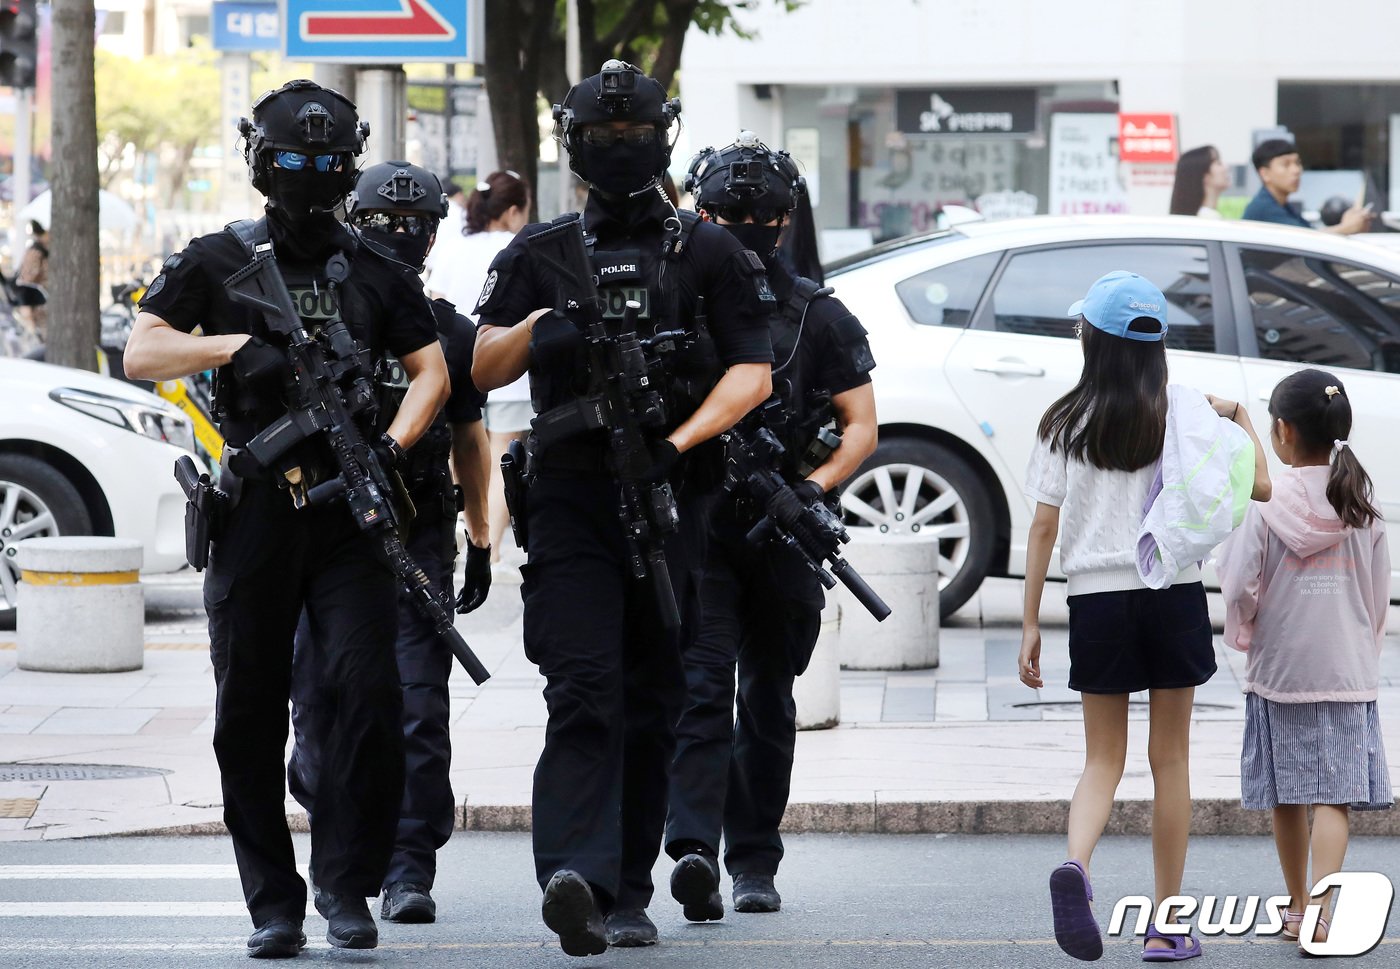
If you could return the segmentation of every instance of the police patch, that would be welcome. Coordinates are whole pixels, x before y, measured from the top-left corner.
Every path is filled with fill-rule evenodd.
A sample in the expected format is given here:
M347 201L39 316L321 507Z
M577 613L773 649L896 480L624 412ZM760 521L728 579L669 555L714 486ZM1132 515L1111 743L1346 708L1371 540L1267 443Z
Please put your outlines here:
M166 284L167 276L162 272L150 283L142 297L142 302L159 294Z
M494 291L498 281L498 270L492 269L488 274L482 291L476 305L476 310L479 312L484 309L491 297Z
M766 275L760 275L753 277L758 298L761 302L776 303L776 298Z

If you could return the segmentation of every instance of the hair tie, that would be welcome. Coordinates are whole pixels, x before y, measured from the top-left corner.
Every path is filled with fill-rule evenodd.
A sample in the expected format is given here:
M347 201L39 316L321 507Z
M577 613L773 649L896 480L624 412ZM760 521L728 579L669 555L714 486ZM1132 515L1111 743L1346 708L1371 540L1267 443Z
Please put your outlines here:
M476 185L476 191L482 195L486 195L490 193L491 189L491 185L486 181L479 181Z
M1323 390L1330 402L1330 399L1341 393L1340 387L1333 385L1329 385Z
M1339 454L1345 448L1349 446L1349 441L1347 440L1336 439L1333 443L1334 444L1333 451L1334 454Z

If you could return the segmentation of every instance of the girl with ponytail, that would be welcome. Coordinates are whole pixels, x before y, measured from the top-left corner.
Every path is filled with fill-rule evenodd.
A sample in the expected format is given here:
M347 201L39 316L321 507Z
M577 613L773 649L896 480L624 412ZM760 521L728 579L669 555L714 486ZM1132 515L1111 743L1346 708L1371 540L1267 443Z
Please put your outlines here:
M1284 913L1284 936L1299 938L1312 884L1342 867L1348 840L1350 810L1388 809L1394 803L1377 713L1378 663L1389 601L1390 564L1384 523L1374 502L1371 480L1351 447L1352 408L1343 383L1330 373L1309 368L1291 375L1275 386L1269 405L1272 449L1289 470L1275 477L1272 501L1252 505L1245 520L1223 548L1219 571L1226 604L1225 643L1248 654L1246 677L1246 719L1241 766L1243 807L1273 812L1273 832L1290 903ZM1311 941L1326 941L1332 900L1330 891Z

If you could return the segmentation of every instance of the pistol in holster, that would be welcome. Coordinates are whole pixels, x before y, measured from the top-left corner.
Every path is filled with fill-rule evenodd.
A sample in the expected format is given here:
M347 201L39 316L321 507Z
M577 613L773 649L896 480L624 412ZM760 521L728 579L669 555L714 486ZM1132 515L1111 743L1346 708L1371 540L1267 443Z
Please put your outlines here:
M505 499L516 543L522 552L528 552L528 478L525 448L521 441L513 440L501 458L501 469L503 478Z
M202 571L208 564L210 544L220 538L229 507L229 496L213 485L208 474L199 470L190 456L181 456L174 465L175 477L187 499L185 518L186 561L197 571Z

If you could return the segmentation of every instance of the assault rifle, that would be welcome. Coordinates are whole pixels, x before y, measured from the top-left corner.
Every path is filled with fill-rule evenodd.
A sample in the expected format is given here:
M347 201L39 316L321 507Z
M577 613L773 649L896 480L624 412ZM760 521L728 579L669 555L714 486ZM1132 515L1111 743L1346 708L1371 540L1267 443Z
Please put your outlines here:
M531 424L540 449L587 431L602 430L607 434L608 466L621 487L618 512L626 540L631 574L639 580L650 576L664 625L673 630L681 623L664 549L665 538L679 529L679 516L670 483L647 481L644 476L653 459L649 445L664 436L667 419L666 405L655 378L662 372L656 349L688 338L685 330L664 331L642 340L635 327L641 304L629 299L621 319L606 320L579 219L559 223L531 235L527 241L535 263L546 270L557 291L556 308L583 336L591 390L586 398L542 414Z
M850 536L836 515L820 499L805 505L801 518L790 527L766 515L750 530L746 540L756 545L772 537L796 550L826 589L833 589L838 579L879 622L891 615L891 609L840 553L840 547L850 541ZM741 424L728 432L726 489L742 490L765 509L773 496L789 486L776 468L785 449L768 427L746 430Z
M360 529L367 533L422 615L427 618L477 685L491 676L453 625L452 612L405 549L398 534L398 519L391 499L393 482L354 420L358 415L373 416L376 405L365 355L343 321L334 321L317 337L310 336L297 313L269 243L256 245L254 259L223 283L231 299L261 312L270 331L287 337L291 373L286 384L290 409L248 443L247 450L260 466L271 469L292 446L316 434L323 434L339 471L335 477L304 490L304 501L315 506L338 498L346 503ZM329 266L332 276L349 271L341 256L341 266Z

